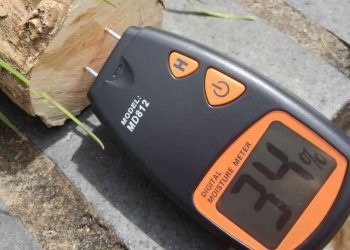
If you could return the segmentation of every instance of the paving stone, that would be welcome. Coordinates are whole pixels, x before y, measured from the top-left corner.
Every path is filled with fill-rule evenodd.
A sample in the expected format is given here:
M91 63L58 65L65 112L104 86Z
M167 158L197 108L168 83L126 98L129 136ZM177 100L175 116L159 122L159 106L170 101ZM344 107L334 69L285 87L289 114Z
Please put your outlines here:
M349 27L350 23L350 0L336 0L338 1L330 0L285 0L285 2L301 12L305 15L316 21L322 25L327 29L334 33L340 38L349 44L350 44L350 31Z
M10 212L6 207L0 199L0 250L38 250L42 248L39 245L26 230L20 222Z

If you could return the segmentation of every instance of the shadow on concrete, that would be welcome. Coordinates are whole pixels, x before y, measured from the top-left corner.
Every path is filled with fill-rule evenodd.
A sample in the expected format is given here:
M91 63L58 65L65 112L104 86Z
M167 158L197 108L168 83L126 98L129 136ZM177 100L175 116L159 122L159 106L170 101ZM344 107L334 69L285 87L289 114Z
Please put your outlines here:
M78 118L91 127L95 127L94 131L105 144L106 150L102 151L96 143L80 132L72 122L68 122L65 126L48 129L39 119L28 116L13 104L0 92L0 110L7 114L42 152L72 132L83 140L79 148L75 151L71 160L77 166L77 170L100 194L132 223L165 249L222 249L227 247L220 244L195 222L169 200L152 184L127 155L120 146L111 141L107 128L102 125L96 127L87 120L93 115L91 109L86 110ZM54 161L61 167L57 157ZM61 153L66 154L63 147Z
M7 216L5 217L10 217L14 218L14 216L9 212L0 208L0 215Z

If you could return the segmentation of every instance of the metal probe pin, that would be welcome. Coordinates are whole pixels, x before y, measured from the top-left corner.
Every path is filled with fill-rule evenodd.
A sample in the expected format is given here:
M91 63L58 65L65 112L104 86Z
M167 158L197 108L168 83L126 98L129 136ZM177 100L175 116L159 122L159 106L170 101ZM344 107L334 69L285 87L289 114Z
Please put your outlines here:
M120 35L112 30L108 28L105 28L105 31L117 40L119 41L121 39L121 35Z
M105 31L117 40L119 41L121 39L121 35L120 35L112 30L108 28L105 28ZM86 71L96 78L98 75L98 73L94 70L91 68L87 66L83 68L86 70L84 71Z
M96 78L98 75L98 73L94 70L91 68L87 66L85 67L84 68L85 72L86 71Z

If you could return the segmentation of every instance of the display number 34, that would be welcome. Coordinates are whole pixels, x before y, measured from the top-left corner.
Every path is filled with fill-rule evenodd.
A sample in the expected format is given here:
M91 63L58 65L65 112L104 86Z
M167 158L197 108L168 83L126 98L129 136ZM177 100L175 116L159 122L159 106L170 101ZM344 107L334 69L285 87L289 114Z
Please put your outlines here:
M276 223L277 232L281 230L292 216L292 212L289 206L282 200L273 193L268 193L265 187L249 174L242 174L240 177L231 189L231 193L239 193L244 185L250 185L255 191L259 193L259 197L254 204L254 210L257 212L261 211L264 206L268 203L270 203L282 212ZM313 180L314 176L297 163L289 160L288 156L277 147L271 143L267 142L265 145L268 152L278 159L281 163L277 172L272 172L266 165L259 161L253 162L253 166L262 174L271 181L280 180L290 171L294 171L301 178L307 181ZM307 149L303 147L303 151L299 154L299 158L304 164L309 165L313 163L322 170L322 165L326 165L327 161L323 155L317 154L313 157Z

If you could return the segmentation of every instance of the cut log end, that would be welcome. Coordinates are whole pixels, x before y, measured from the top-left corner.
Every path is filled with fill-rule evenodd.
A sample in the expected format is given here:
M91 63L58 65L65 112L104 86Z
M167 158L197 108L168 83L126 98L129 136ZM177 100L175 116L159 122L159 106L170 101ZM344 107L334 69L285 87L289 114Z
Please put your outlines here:
M74 114L78 114L89 105L87 93L94 79L82 69L86 66L90 66L97 70L100 69L115 45L115 40L105 34L104 28L108 27L121 34L130 25L143 26L160 26L162 14L162 7L157 0L132 0L128 1L118 0L113 1L117 7L113 7L95 0L62 0L58 2L54 0L4 0L0 5L0 58L7 62L31 80L31 87L45 92L59 102ZM42 99L29 92L28 88L12 75L2 71L0 75L0 88L18 105L30 115L39 116L47 126L63 125L67 117Z

